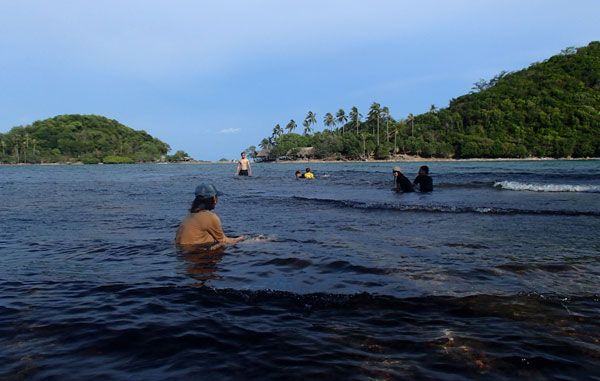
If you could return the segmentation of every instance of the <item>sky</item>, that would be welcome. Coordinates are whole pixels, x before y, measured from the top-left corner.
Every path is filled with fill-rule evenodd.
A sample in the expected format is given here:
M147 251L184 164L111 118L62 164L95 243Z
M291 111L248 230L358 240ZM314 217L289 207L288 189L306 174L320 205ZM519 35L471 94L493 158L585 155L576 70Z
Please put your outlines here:
M0 2L0 132L7 132L13 127L64 114L92 114L106 116L136 130L143 130L170 145L172 152L183 150L198 160L237 159L241 151L271 135L274 126L295 120L300 127L309 110L317 115L316 131L324 129L323 116L343 108L348 113L355 105L364 116L373 102L388 107L395 120L429 111L430 107L446 108L450 100L468 92L480 78L489 79L503 70L515 71L544 60L570 46L583 46L600 38L600 0L557 1L553 0L422 0L320 1L250 0L195 1L189 0L102 0L21 0Z

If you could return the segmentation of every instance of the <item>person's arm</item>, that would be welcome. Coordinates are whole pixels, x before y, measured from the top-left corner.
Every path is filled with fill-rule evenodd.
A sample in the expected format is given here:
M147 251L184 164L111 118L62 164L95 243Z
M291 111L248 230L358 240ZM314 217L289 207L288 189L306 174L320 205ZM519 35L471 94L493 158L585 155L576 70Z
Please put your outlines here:
M208 231L214 239L220 243L231 244L235 244L247 238L245 236L241 236L233 238L230 238L225 235L223 231L220 219L214 213L212 216L213 220L211 222L211 226Z
M240 164L241 166L241 161L238 161L238 164L234 174L234 176L237 176L239 172Z
M246 239L247 237L243 235L241 236L233 238L226 237L218 242L229 244L235 244L240 242Z
M248 163L249 175L250 176L252 176L252 170L251 165L249 159L247 165Z

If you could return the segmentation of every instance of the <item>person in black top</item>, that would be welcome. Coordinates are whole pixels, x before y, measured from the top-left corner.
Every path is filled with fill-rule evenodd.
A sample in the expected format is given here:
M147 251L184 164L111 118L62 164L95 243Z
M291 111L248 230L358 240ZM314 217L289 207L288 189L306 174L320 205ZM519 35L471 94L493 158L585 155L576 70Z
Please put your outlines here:
M397 166L393 168L393 173L396 180L396 186L395 191L398 192L403 192L405 193L410 192L414 192L413 186L408 178L402 174L401 167Z
M421 166L419 169L418 175L413 182L414 186L418 185L420 192L433 192L433 183L432 178L428 175L429 171L428 166Z

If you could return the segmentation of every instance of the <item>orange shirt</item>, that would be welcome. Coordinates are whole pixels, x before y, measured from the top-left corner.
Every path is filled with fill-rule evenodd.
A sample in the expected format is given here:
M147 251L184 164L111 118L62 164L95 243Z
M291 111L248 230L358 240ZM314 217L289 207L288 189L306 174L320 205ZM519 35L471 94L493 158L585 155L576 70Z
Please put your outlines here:
M175 243L182 245L205 245L214 243L215 240L220 242L227 238L226 237L222 229L221 221L217 215L207 210L203 210L196 213L188 213L180 225L175 238Z

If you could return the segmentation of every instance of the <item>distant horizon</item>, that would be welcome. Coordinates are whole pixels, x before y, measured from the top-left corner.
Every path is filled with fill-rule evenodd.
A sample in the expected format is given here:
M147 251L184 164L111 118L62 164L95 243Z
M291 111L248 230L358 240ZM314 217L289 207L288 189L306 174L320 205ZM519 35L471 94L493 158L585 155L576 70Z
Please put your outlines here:
M557 1L483 3L472 0L445 3L430 1L414 4L384 1L368 4L357 1L310 1L299 4L281 3L273 0L250 3L207 4L181 0L168 3L153 1L74 3L59 0L51 3L28 1L4 4L0 16L0 47L5 54L0 71L0 132L5 133L13 127L65 114L101 115L137 130L143 130L170 145L173 151L182 150L197 160L214 161L237 158L240 152L268 136L275 125L285 126L290 120L302 121L309 110L317 115L316 131L324 130L323 115L356 106L364 116L373 101L388 107L395 120L427 112L431 105L444 109L450 100L468 93L476 81L491 78L502 71L517 71L557 54L569 46L581 47L599 39L596 15L600 13L600 2L587 0L569 4Z

